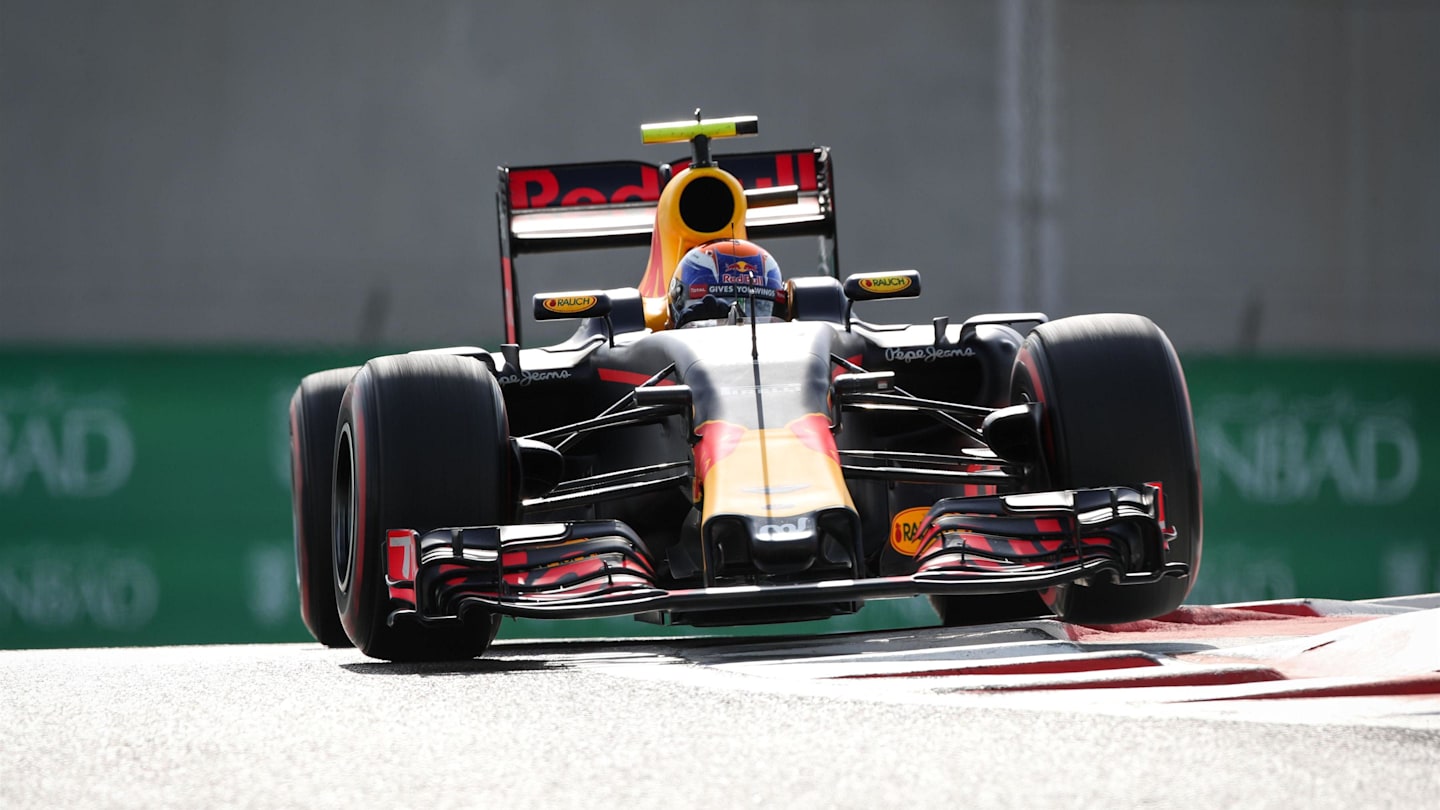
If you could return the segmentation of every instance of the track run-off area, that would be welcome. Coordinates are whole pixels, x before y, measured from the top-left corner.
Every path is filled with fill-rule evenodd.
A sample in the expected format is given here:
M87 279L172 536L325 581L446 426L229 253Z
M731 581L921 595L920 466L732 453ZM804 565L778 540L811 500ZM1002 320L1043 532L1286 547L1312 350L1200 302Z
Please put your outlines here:
M1440 801L1440 595L1361 602L1307 600L1186 608L1160 620L1096 629L1040 620L983 626L787 637L614 639L558 642L501 639L483 659L453 664L395 665L312 644L0 651L0 807L472 807L522 803L532 807L934 807L1435 807Z

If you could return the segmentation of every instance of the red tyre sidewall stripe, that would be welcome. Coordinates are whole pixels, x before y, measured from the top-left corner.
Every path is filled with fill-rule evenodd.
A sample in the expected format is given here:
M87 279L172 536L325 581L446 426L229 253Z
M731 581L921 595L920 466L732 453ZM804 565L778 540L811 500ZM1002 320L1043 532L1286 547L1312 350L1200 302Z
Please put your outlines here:
M363 407L363 397L355 397L352 407L354 469L356 493L356 513L354 519L354 571L351 582L352 596L352 614L370 610L364 599L366 570L366 557L364 550L368 535L367 477L366 472L367 461L366 420Z
M1016 361L1018 365L1025 369L1036 398L1047 410L1042 424L1043 434L1042 438L1053 464L1055 457L1055 445L1054 432L1050 422L1053 416L1049 413L1044 384L1033 356L1027 347L1023 346L1017 354ZM1057 589L1052 587L1040 590L1038 594L1046 606L1053 608L1059 596Z
M300 432L298 410L301 406L301 395L292 397L289 408L289 415L292 497L292 518L294 525L297 586L303 623L313 631L319 618L314 616L310 604L311 595L308 580L310 561L307 547L308 535L303 519L305 491L301 451L304 446L304 438Z
M1025 369L1037 401L1045 407L1042 425L1042 438L1053 464L1057 461L1057 443L1053 421L1055 417L1050 411L1043 376L1038 363L1027 347L1022 347L1017 354L1016 363Z
M302 617L308 627L313 627L318 617L312 616L308 578L310 567L308 548L308 534L303 521L305 485L301 451L305 444L300 425L298 412L303 394L292 398L289 409L290 444L292 487L292 502L296 552L297 579Z
M339 611L341 622L347 635L358 647L369 640L359 638L358 625L364 621L358 618L367 608L363 593L365 562L362 552L368 516L365 475L367 460L367 442L363 439L366 421L363 404L365 390L359 378L366 373L363 369L356 377L346 395L349 402L351 473L354 477L356 509L351 530L354 534L353 569L350 573L347 592L343 595L344 608ZM337 587L337 600L342 597ZM332 568L339 563L335 559Z
M1031 382L1035 389L1035 393L1039 401L1044 402L1046 395L1034 360L1028 348L1023 346L1017 354L1017 363L1026 369Z

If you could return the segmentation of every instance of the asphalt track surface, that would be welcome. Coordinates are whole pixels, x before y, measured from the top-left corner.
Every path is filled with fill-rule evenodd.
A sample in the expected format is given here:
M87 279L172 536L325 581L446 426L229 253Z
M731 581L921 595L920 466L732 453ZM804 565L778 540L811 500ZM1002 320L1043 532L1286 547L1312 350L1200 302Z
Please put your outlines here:
M499 642L485 658L455 665L394 665L311 644L0 652L0 807L767 807L808 808L961 807L1434 808L1440 803L1440 611L1425 604L1352 610L1342 605L1299 616L1197 613L1187 627L1157 623L1092 631L1049 622L802 638Z

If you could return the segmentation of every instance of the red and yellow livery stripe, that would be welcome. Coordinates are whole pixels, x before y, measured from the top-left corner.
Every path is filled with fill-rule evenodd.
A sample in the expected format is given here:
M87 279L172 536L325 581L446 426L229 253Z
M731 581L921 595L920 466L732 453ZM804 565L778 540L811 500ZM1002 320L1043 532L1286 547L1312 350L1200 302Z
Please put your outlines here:
M696 481L704 502L702 520L708 520L713 514L737 514L768 518L803 515L834 507L854 508L840 468L837 450L825 416L814 412L791 422L783 428L753 430L729 422L711 421L698 426L695 431L702 438L695 448Z

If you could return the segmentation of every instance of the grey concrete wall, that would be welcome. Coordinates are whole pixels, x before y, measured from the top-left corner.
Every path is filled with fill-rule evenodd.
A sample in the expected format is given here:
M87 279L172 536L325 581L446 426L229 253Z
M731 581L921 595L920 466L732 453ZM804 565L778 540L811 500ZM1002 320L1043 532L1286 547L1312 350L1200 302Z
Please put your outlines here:
M1002 226L1026 205L1003 186L1005 89L1004 6L997 2L524 2L104 2L0 0L0 344L73 343L424 345L495 341L499 333L493 191L496 164L674 156L671 149L638 145L639 123L682 117L698 104L714 114L758 113L763 136L739 147L780 148L825 142L836 154L843 268L850 271L912 265L925 273L926 300L872 315L923 318L1039 303L1027 274L1021 301L1003 300L1004 273L1035 273L1004 258ZM1141 311L1163 324L1183 349L1440 349L1440 169L1440 4L1415 2L1172 2L1024 0L1025 15L1052 15L1056 191L1045 212L1059 237L1051 315L1101 310ZM644 257L622 252L528 259L522 267L525 291L635 283ZM784 245L776 252L792 274L810 264L809 245Z
M1440 4L1368 2L1140 3L1084 2L1065 15L1064 59L1073 69L1064 110L1066 180L1064 230L1067 246L1067 309L1082 311L1114 305L1152 314L1187 344L1218 348L1440 348L1440 167Z

